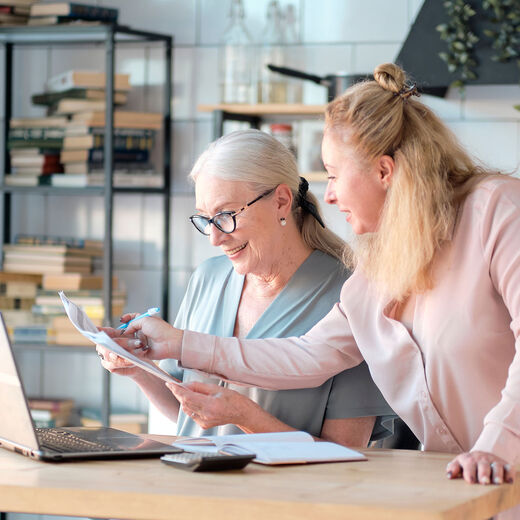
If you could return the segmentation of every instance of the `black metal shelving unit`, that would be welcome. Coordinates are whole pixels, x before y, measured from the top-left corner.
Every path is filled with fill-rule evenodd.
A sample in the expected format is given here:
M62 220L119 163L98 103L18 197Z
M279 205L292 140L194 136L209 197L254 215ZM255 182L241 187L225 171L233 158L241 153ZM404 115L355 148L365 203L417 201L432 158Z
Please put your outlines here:
M73 25L0 27L0 44L4 58L4 121L0 143L0 219L0 263L3 257L3 244L11 241L11 207L13 194L29 194L75 196L95 196L104 198L105 222L104 239L103 274L104 279L103 294L106 325L113 323L111 314L113 259L113 203L115 195L134 194L153 194L162 196L164 224L162 271L162 311L164 319L168 319L168 307L170 232L170 186L171 154L172 51L173 36L138 30L116 24L84 25ZM105 180L104 187L68 188L56 188L48 186L20 187L6 186L4 182L5 173L11 170L6 144L12 107L12 97L14 85L13 74L13 47L18 46L62 46L77 45L102 45L105 51L106 95L104 158ZM113 187L113 141L115 50L117 44L158 42L164 45L165 74L163 112L163 188ZM103 385L102 420L108 426L110 411L110 374L103 369ZM71 349L72 352L88 352L93 350ZM20 345L16 348L32 348Z

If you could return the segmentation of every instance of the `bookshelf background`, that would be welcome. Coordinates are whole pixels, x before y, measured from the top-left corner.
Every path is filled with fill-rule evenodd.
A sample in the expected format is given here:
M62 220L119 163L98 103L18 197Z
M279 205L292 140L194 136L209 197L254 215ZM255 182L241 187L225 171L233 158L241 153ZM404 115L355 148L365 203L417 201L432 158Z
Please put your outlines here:
M157 133L153 160L164 181L162 188L138 187L113 187L109 182L100 188L64 189L49 187L3 187L3 237L8 243L20 234L26 234L56 237L64 236L96 239L103 242L103 259L101 273L106 281L112 279L114 261L118 260L117 253L126 259L134 256L124 242L120 248L115 244L114 231L130 222L132 238L143 241L139 246L153 255L155 283L146 284L150 293L134 288L133 292L137 303L127 309L138 309L147 304L147 297L168 315L169 263L169 248L170 158L171 62L172 36L111 26L59 27L21 27L0 29L5 73L2 92L4 96L2 143L5 139L10 117L42 117L45 109L31 104L31 94L42 91L46 80L65 70L77 69L80 62L83 69L90 67L78 58L88 55L91 69L105 71L107 79L107 92L111 89L113 75L120 65L119 52L121 47L129 46L134 57L137 50L148 44L157 52L158 65L162 64L162 83L157 83L154 95L156 111L163 115L163 129ZM73 397L79 406L102 408L102 418L106 424L115 392L110 392L110 375L100 367L93 348L71 350L64 346L61 350L16 346L24 379L29 395L51 397ZM153 229L147 229L145 222L136 223L131 215L146 208L153 208ZM128 399L127 390L123 389L125 408L145 412L147 403L140 403L134 388L135 399ZM127 74L137 76L138 91L143 88L139 67L134 66ZM31 61L24 60L30 56L38 58L38 64L44 63L46 70L28 67ZM111 301L113 289L110 283L103 286L104 302ZM105 151L105 172L112 153L107 137ZM113 107L107 98L106 120L110 122ZM123 285L133 287L137 277L131 274ZM109 123L105 128L105 135L110 136L112 131ZM135 111L147 112L134 102ZM134 263L140 265L143 258L137 258ZM2 164L6 163L7 156L2 154ZM108 316L106 323L113 323L112 317ZM118 210L120 206L131 211ZM43 44L45 55L41 54Z

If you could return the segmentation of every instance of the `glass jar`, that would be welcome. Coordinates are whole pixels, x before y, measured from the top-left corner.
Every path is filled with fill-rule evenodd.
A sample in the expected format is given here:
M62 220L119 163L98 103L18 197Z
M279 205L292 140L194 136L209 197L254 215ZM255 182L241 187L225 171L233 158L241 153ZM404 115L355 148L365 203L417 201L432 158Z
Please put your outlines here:
M258 100L259 103L287 103L287 80L279 74L271 72L266 65L271 64L282 67L285 63L285 56L283 44L282 16L280 6L277 0L271 0L268 5L266 16L266 24L263 34L263 41L260 47L259 65Z
M255 91L254 68L255 54L252 39L244 23L245 14L242 0L232 0L230 10L228 27L222 36L221 45L219 49L219 68L220 102L225 103L252 103L256 101Z
M270 131L271 135L289 149L293 154L296 159L297 155L297 148L294 141L293 132L293 127L289 124L284 124L279 123L275 124L270 124Z

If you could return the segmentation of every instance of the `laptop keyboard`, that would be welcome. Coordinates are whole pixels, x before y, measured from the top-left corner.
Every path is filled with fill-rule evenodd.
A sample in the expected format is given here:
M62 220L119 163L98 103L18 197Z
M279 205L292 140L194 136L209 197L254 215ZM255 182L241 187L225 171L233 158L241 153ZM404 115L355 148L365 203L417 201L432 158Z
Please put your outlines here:
M89 452L89 453L96 452L119 451L110 446L97 442L90 441L82 438L71 432L60 430L55 430L43 428L36 428L36 433L41 447L62 453Z

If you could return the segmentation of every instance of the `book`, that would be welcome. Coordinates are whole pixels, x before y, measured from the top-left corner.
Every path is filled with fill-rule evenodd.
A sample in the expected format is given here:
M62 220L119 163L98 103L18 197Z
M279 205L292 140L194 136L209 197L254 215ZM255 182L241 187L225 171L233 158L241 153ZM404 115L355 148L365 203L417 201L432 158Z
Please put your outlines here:
M35 298L38 288L40 284L39 283L20 281L9 281L5 283L5 295L8 296L24 298Z
M59 128L31 127L11 127L8 132L7 147L10 150L17 151L28 148L39 148L52 149L61 148L65 130L63 127Z
M33 305L35 301L34 297L26 297L16 296L0 295L0 309L10 309L27 310L31 310Z
M99 21L109 22L113 23L117 22L118 16L118 9L114 8L104 7L88 4L84 4L73 2L59 2L55 3L38 3L31 6L30 13L31 16L64 16L76 19Z
M18 282L19 283L28 283L37 285L41 285L43 277L39 274L22 274L14 273L10 272L0 271L0 283Z
M14 175L6 175L4 179L4 184L7 186L40 186L47 185L51 184L52 180L52 175L19 175Z
M93 149L63 149L60 156L60 160L63 164L74 162L103 162L105 155L103 148L95 148ZM149 150L129 150L113 149L113 158L115 162L121 161L126 162L138 162L140 163L147 162L149 158Z
M97 247L97 244L90 244L84 245L76 244L70 245L66 244L38 243L28 243L23 241L13 244L4 244L4 250L8 255L13 254L23 255L27 257L31 257L44 255L51 260L55 257L63 257L67 258L74 257L84 257L80 260L83 264L88 262L87 258L93 256L98 257L103 255L102 246ZM19 240L24 240L24 238L16 238Z
M301 431L284 432L195 437L182 438L177 441L173 445L192 452L203 451L223 451L234 454L253 453L257 456L252 462L269 465L294 464L341 461L363 461L368 459L364 454L338 444L330 442L315 442L311 434Z
M44 264L33 261L22 261L18 259L11 260L7 259L4 262L4 271L11 272L36 274L59 273L66 273L70 272L79 273L90 274L91 270L91 265L83 265L63 263L55 264Z
M55 305L35 305L32 306L32 313L41 316L45 316L51 319L59 315L63 315L63 307ZM83 307L85 314L91 319L103 319L105 315L105 309L103 305L88 305ZM123 314L124 306L122 305L112 305L112 316L120 316Z
M71 291L87 289L102 289L103 285L103 277L98 275L88 275L76 273L66 273L64 274L45 274L42 278L41 284L44 289L49 290L73 290ZM113 283L113 287L117 289L118 281L114 276Z
M38 2L40 0L0 0L0 5L15 6L27 6L29 7Z
M29 16L30 10L30 6L26 6L6 5L1 5L0 3L0 12L3 13L10 14L17 14L22 15Z
M162 125L163 115L159 113L126 111L116 110L114 113L114 128L137 128L160 129ZM90 111L77 113L72 115L72 123L83 123L84 125L101 127L105 126L105 111Z
M57 168L60 162L60 153L52 154L45 154L17 154L11 155L11 165L15 167L22 166L51 166Z
M18 233L15 237L15 243L22 245L54 245L66 246L69 248L76 248L94 250L102 249L104 246L103 240L93 239L85 239L73 237L53 236L37 234Z
M0 25L8 24L11 25L26 25L29 18L25 15L10 13L0 11Z
M135 412L129 411L117 410L110 413L109 421L109 425L114 428L132 433L143 433L147 431L148 417L146 413ZM81 422L82 426L97 427L102 425L100 410L92 408L81 408Z
M105 171L104 163L88 161L78 162L65 163L63 166L66 174L84 174L88 173L104 175ZM129 174L133 173L140 174L157 174L152 164L148 162L139 163L131 162L114 162L114 174Z
M63 98L50 107L53 114L71 114L83 111L87 111L94 110L94 111L105 110L105 101L98 99L73 99Z
M130 135L120 129L114 131L113 142L113 148L117 150L151 150L153 146L154 140L153 130L143 129L133 129L134 132L141 132L141 135ZM63 149L80 149L103 148L104 144L104 131L102 132L93 132L82 135L66 135L63 140Z
M91 290L90 294L81 294L78 292L71 292L71 297L73 297L76 303L84 307L87 306L92 306L96 305L103 306L104 303L103 296L100 291L95 292ZM61 301L56 291L52 291L52 293L45 293L41 291L36 295L34 303L37 305L54 305L59 306L61 305ZM123 306L126 302L126 293L123 291L119 291L113 291L112 300L112 305Z
M52 412L56 412L65 411L70 412L74 408L75 404L74 399L68 398L52 398L32 397L28 397L27 399L30 408L36 410L48 410Z
M105 88L106 82L106 77L105 73L97 71L90 71L71 70L57 75L48 80L46 86L47 90L53 92L60 92L75 88ZM128 74L114 74L114 86L115 90L126 91L131 89Z
M66 126L68 122L68 118L64 116L47 116L49 117L27 118L10 118L9 123L10 128L62 128Z
M54 341L54 337L53 333L46 324L35 324L29 325L26 324L13 327L12 338L14 342L29 343L51 343Z
M31 100L33 104L38 105L51 106L64 99L70 100L75 99L80 100L105 100L106 93L104 89L74 88L61 92L46 92L32 95ZM114 94L114 104L122 104L126 103L128 97L126 92L116 92Z
M73 248L66 245L41 245L19 244L4 244L4 259L34 260L43 263L49 263L56 264L65 263L83 265L91 265L92 261L92 256L97 256L101 252L97 249L92 250L85 248Z

